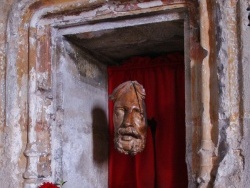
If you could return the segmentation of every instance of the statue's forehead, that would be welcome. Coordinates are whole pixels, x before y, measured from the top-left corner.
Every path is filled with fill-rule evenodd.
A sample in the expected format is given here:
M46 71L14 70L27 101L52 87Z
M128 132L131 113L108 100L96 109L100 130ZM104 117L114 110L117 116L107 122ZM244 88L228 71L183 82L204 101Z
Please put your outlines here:
M124 96L116 100L114 107L115 105L115 108L120 107L135 108L141 109L142 110L141 108L142 104L142 100L138 99L137 98L136 94L134 94L136 93L132 94L132 96L128 94L129 95L122 95Z

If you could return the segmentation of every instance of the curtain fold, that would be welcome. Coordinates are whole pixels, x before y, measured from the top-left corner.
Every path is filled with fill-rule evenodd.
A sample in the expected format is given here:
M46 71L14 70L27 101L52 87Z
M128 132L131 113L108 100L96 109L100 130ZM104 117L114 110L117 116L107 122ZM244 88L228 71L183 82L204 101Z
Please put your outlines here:
M180 188L187 188L187 174L185 160L185 114L184 81L184 60L182 54L176 53L153 58L145 57L134 57L124 62L121 66L113 67L108 67L108 93L111 94L114 89L120 84L129 80L135 80L144 86L146 93L146 99L145 99L147 114L147 118L151 120L156 128L153 136L152 131L148 127L147 141L146 146L143 152L134 156L128 156L117 152L114 148L114 128L112 119L113 107L113 103L109 100L109 120L110 124L109 131L109 188Z

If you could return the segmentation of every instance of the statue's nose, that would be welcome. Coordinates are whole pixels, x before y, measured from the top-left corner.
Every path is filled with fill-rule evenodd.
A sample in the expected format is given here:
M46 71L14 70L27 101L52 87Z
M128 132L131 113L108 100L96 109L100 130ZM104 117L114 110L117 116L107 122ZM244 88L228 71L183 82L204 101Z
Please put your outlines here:
M127 112L124 117L123 124L123 126L128 127L133 126L133 117L132 112Z

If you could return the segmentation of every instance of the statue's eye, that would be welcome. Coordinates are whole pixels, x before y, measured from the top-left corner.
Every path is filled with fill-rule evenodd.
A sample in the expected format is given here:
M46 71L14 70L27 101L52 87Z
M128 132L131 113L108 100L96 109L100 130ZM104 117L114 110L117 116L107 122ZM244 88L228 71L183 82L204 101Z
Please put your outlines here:
M134 111L134 116L138 118L143 118L144 116L143 112L140 112L142 111L138 108L135 108Z
M141 112L139 108L135 108L134 111L135 112L139 114L141 114Z
M116 116L120 116L124 115L125 111L125 109L120 107L116 107L118 108L115 108L115 114Z

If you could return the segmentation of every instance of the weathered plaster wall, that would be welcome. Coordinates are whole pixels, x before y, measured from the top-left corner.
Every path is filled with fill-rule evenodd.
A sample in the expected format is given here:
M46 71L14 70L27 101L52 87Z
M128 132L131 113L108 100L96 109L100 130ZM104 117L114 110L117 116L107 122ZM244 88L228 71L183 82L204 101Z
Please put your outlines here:
M242 58L247 58L242 56L241 50L247 49L246 45L242 45L241 40L243 39L241 35L246 31L246 21L241 22L247 17L246 8L247 1L241 1L231 0L229 1L216 1L215 5L216 15L216 26L217 24L216 33L216 57L219 95L218 106L218 141L215 150L215 154L218 158L215 160L214 173L215 178L214 187L246 187L242 184L244 181L244 171L246 163L246 157L244 154L245 149L242 150L241 143L242 145L242 139L249 140L243 129L242 119L245 115L245 111L242 106L248 102L242 97L244 83L242 78L243 74L242 65L243 65ZM249 37L244 34L245 40L249 40ZM245 60L244 66L250 63ZM247 97L250 94L244 93ZM250 70L244 70L245 73ZM247 56L246 52L243 56Z
M0 181L1 187L7 188L8 187L22 187L23 178L23 174L26 164L26 160L23 153L25 147L24 143L26 139L22 132L26 132L26 125L22 125L17 122L13 119L11 124L6 123L6 100L8 96L6 96L6 60L14 57L7 56L8 45L16 45L6 43L9 33L7 25L8 25L10 12L13 5L16 1L12 0L1 0L0 3L1 4L0 9ZM18 119L18 110L10 112ZM13 91L15 88L13 86Z
M247 26L249 23L247 16L250 12L245 9L250 6L250 2L249 0L247 1L240 1L240 5L239 5L241 10L239 16L240 25L239 29L240 43L239 43L241 51L240 50L240 55L239 57L241 61L239 74L243 76L241 77L240 78L240 84L242 92L240 98L242 102L241 103L242 112L241 117L243 137L242 139L241 148L243 159L244 168L243 169L243 176L241 177L242 181L242 187L248 187L250 184L250 149L249 151L250 145L250 50L249 52L250 46L250 26Z
M62 80L57 80L57 82L61 82L62 86L62 108L64 116L63 124L61 125L62 137L62 156L53 156L56 158L62 157L62 167L63 179L68 181L64 187L69 188L73 187L77 188L88 187L108 187L108 116L107 112L108 106L107 79L107 73L106 66L91 58L87 58L88 56L75 46L71 47L69 43L64 41L65 49L64 57L60 58L57 72L58 71L61 75ZM51 140L57 142L57 137Z

